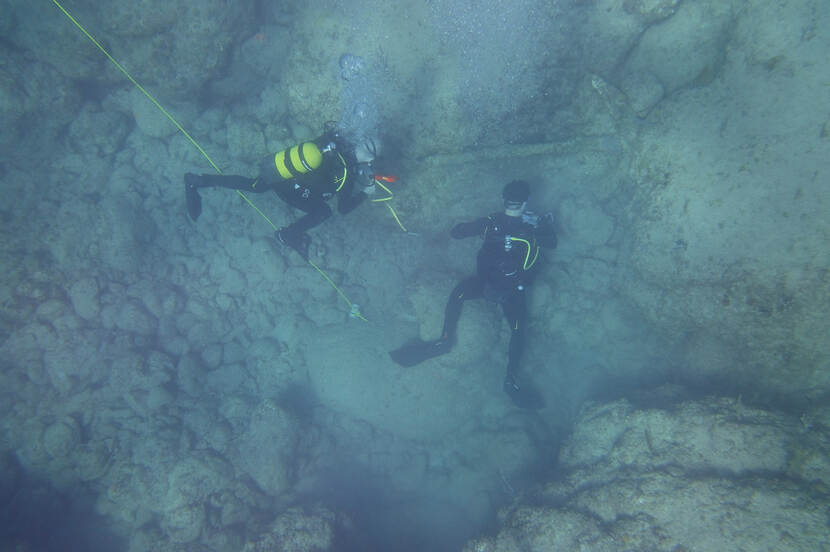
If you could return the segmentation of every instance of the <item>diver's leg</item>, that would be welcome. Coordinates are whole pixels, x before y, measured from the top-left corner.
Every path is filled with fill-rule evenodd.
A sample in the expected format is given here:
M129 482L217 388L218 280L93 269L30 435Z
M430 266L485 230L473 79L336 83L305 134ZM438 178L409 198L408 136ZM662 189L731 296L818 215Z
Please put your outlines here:
M192 220L196 221L200 215L202 210L201 197L198 192L198 188L213 187L221 187L256 193L260 193L271 188L262 184L259 178L251 178L235 175L228 175L206 174L198 175L191 173L186 173L184 176L186 203L188 213Z
M508 373L517 374L519 369L519 365L524 348L526 338L527 312L526 297L524 293L520 292L516 292L509 297L502 305L503 311L510 325L511 333L508 355Z
M481 281L476 275L462 281L453 289L446 307L444 325L442 336L438 339L430 341L423 341L419 339L411 340L399 348L389 353L391 358L400 365L406 367L414 366L426 360L445 354L450 351L454 343L455 331L460 316L462 304L466 300L483 296L483 286Z
M332 209L322 200L318 202L307 202L298 206L300 208L306 211L305 215L290 225L277 230L277 237L280 242L293 248L306 260L308 260L308 251L310 244L310 238L306 231L318 225L328 218L332 215Z
M253 178L236 175L207 174L197 175L189 173L185 175L185 182L193 188L219 187L233 189L253 193L261 193L270 190L270 186L261 185L263 184L260 178Z
M526 295L522 292L514 292L502 304L503 311L509 323L511 333L508 352L508 365L504 385L506 391L510 392L509 386L518 391L517 378L520 362L524 349L526 339L527 313Z
M527 329L528 314L525 294L517 290L502 303L503 309L511 328L511 335L508 354L508 366L503 388L515 405L521 408L536 410L544 407L546 403L545 399L540 390L527 378L520 384L518 380L519 365L524 348Z
M310 229L315 227L320 224L332 215L332 210L328 204L321 200L318 202L308 202L298 207L307 213L285 229L297 232L305 232Z
M441 340L447 340L447 346L451 347L454 342L458 321L460 317L464 300L477 299L483 297L483 281L477 276L473 276L463 280L452 290L446 306L443 326Z

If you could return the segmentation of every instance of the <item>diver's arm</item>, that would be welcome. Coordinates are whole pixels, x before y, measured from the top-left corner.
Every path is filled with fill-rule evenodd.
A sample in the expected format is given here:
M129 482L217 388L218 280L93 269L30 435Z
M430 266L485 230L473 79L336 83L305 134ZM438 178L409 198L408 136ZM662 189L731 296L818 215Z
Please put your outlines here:
M347 180L342 189L337 193L338 211L341 214L346 214L352 211L368 197L363 191L355 191L354 178L349 177Z
M489 222L489 218L483 217L470 222L460 223L454 226L451 231L451 236L456 239L461 239L481 235L483 234Z
M558 241L556 234L553 231L549 234L537 234L537 243L538 245L547 249L554 249L557 247Z
M539 246L549 249L553 249L557 247L558 241L555 230L553 215L550 213L541 217L536 228L536 241Z

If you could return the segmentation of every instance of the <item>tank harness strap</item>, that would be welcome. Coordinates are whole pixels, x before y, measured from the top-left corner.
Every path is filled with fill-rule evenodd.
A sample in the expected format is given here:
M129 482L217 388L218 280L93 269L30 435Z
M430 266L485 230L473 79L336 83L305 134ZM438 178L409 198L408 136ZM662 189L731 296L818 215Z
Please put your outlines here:
M338 157L343 165L343 172L342 177L335 177L335 182L337 185L336 192L339 192L341 190L347 179L348 173L347 163L340 153L337 153Z
M533 239L533 244L528 240L511 236L509 239L513 242L521 242L526 246L527 250L523 266L523 270L527 271L534 265L538 258L540 249ZM533 254L531 260L531 252Z

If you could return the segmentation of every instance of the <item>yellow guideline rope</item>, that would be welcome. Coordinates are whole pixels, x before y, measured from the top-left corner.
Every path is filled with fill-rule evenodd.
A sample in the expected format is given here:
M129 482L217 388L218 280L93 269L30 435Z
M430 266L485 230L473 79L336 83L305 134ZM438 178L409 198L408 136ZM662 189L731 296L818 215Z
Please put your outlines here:
M393 194L389 188L382 184L380 180L376 178L375 183L380 186L383 190L389 194L387 197L376 199L370 200L373 202L386 202L386 205L390 211L399 226L404 232L408 233L408 231L402 223L399 218L396 212L389 202L393 198Z
M164 107L139 84L103 47L57 0L52 1L98 48L162 113L174 124L203 155L217 172L221 175L221 171L213 161L203 149L177 121L166 111Z
M312 261L308 259L308 263L318 271L331 285L346 302L350 305L351 309L350 316L359 318L364 321L369 322L359 311L356 304L352 303L348 298L338 287L328 275L327 273L320 268Z
M222 175L222 172L205 151L164 107L121 66L119 62L110 55L107 51L57 0L51 0L98 49L155 105L198 150L218 173ZM359 311L356 304L352 303L328 275L328 274L309 259L308 263L320 273L349 305L351 309L350 316L359 318L365 321L369 322ZM235 191L265 219L276 232L278 228L240 189Z

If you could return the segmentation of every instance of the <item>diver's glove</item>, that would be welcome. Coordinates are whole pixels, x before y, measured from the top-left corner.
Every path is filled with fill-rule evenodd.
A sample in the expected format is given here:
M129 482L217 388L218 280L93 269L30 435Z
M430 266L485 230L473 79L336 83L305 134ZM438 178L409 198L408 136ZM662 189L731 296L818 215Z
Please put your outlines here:
M552 212L550 212L540 215L538 215L531 211L524 211L522 214L522 218L523 222L530 224L535 227L544 228L553 228L554 224L554 216Z

